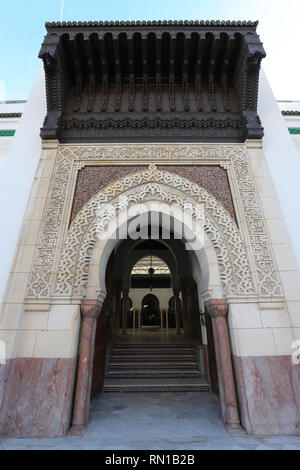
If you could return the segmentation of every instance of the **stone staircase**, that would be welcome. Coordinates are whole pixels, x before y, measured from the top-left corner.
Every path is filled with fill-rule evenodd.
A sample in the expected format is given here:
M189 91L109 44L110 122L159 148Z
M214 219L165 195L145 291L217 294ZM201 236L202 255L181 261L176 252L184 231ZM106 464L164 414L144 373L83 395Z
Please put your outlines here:
M104 392L201 392L210 390L208 382L204 374L203 363L203 352L201 347L185 344L113 344L108 350L106 360L106 366L104 386Z

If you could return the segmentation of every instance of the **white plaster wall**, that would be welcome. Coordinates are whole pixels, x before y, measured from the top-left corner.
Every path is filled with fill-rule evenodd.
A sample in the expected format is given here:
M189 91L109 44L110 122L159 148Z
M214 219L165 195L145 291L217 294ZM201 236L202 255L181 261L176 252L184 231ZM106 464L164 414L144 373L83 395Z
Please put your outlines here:
M297 260L298 265L300 268L300 221L299 212L300 190L299 177L300 179L300 157L295 146L274 96L263 69L260 76L258 107L258 113L261 119L265 132L263 140L263 148L264 154L276 193L283 215Z
M230 304L229 309L228 321L231 344L233 354L240 357L255 356L279 356L292 354L292 344L297 338L297 329L292 327L290 317L287 311L282 304L262 304L251 302L242 301Z
M41 67L20 120L13 140L9 149L4 158L0 173L0 216L3 224L3 228L0 232L0 247L1 253L0 276L0 302L2 302L18 239L23 218L37 167L41 154L41 149L42 143L39 135L46 112L46 100L43 69Z
M291 136L298 153L300 159L300 135L298 134L292 134ZM299 126L300 128L300 125Z
M0 172L3 165L5 155L8 151L10 146L13 139L13 137L7 136L3 137L0 137Z
M24 109L26 102L0 102L0 113L22 113ZM3 164L5 154L7 153L12 142L14 137L8 136L2 136L0 139L0 171ZM0 130L16 130L20 120L20 118L0 118Z
M26 105L26 101L4 101L0 102L0 113L23 113L24 109ZM15 118L11 119L10 117L9 119L10 122L15 120ZM19 122L19 118L16 118L16 121ZM1 122L2 124L2 120L1 118Z

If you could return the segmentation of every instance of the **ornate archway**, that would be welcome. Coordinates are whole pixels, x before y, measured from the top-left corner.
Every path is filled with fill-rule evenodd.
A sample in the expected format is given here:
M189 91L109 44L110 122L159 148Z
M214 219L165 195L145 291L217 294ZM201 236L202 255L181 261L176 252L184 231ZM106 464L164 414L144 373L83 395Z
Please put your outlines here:
M118 211L143 202L154 200L177 205L181 208L185 208L188 203L192 206L192 218L197 219L196 204L202 204L204 208L204 229L208 235L215 249L219 265L223 294L247 295L255 294L255 289L248 258L239 230L235 222L223 206L209 193L201 187L185 178L169 172L160 170L152 163L148 169L125 177L109 185L93 197L80 211L71 225L67 233L59 266L54 296L70 297L75 296L83 299L86 295L86 291L90 258L97 239L97 235L105 232L107 226ZM102 206L101 218L99 218L97 212Z
M192 219L198 219L197 205L202 204L204 209L203 218L203 227L215 250L221 279L223 299L210 304L208 299L204 299L208 306L212 305L211 315L218 318L214 341L223 340L222 352L225 356L220 359L221 353L217 359L222 387L221 400L223 404L225 418L230 426L239 428L239 422L226 321L221 323L221 316L225 320L228 310L225 298L229 294L246 296L255 294L255 288L245 247L236 223L220 203L207 191L183 177L160 170L153 164L148 169L125 177L108 186L93 197L78 214L70 227L66 237L59 267L55 291L55 296L85 298L87 290L91 257L95 250L99 275L99 288L100 294L92 318L97 318L101 310L105 288L104 275L108 258L118 240L110 240L110 234L105 231L118 213L142 203L147 204L158 200L162 205L162 210L169 205L176 204L177 207L184 209L188 204ZM89 403L89 389L84 393L85 399L81 398L84 388L82 379L76 393L75 408L73 423L74 432L85 427ZM94 343L94 326L90 328L91 336L81 335L81 349L88 350L91 358ZM86 365L86 353L80 356L79 371L84 370L86 386L90 383L91 368ZM83 325L89 325L90 311L84 304L97 301L92 298L83 302ZM201 254L194 252L201 266ZM199 252L203 251L199 238ZM227 405L227 401L233 405Z
M145 296L142 300L141 306L142 308L141 310L141 314L143 326L160 325L160 315L159 300L156 295L155 295L151 293Z

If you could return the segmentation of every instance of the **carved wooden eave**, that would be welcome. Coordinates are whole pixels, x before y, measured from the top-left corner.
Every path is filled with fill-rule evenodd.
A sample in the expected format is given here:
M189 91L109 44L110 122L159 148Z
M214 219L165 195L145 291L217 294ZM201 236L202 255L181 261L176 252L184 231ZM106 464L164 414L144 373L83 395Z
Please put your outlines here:
M47 113L41 135L43 139L58 139L62 142L149 141L243 142L247 139L259 139L264 135L257 112L257 101L260 64L265 52L256 30L257 22L185 21L148 21L124 22L110 22L46 23L47 33L39 55L43 59L46 77Z

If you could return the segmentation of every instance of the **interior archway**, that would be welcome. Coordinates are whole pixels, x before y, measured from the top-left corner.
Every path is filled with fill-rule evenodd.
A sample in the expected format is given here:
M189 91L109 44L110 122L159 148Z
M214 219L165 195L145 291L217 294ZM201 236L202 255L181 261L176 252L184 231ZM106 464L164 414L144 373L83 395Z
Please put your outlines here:
M141 303L141 328L148 328L152 331L154 331L158 328L162 328L161 315L159 298L155 295L151 293L146 294Z
M192 364L183 364L194 369L193 372L174 369L176 362L168 373L175 380L177 376L180 380L185 376L195 379L196 383L206 384L208 390L218 387L210 382L209 363L215 364L214 352L208 359L207 334L203 319L205 315L201 316L203 300L200 293L205 286L199 281L202 270L205 271L206 266L195 268L195 254L186 249L185 241L177 239L173 232L169 240L161 238L165 231L160 226L159 239L137 240L126 239L119 241L110 254L108 262L109 270L106 274L107 301L102 313L106 321L106 343L111 355L130 345L139 346L144 355L143 347L150 344L163 347L179 345L179 350L185 344L191 345ZM104 382L104 390L118 384L112 377L121 379L124 374L123 366L118 370L111 363L111 358L107 358ZM94 362L94 372L99 366L101 360L95 353ZM94 395L103 389L103 381L100 388L93 386ZM201 259L209 264L204 251ZM131 364L130 377L133 381L133 369ZM141 375L140 367L144 364L139 364L138 375ZM159 370L159 381L163 378ZM210 243L207 236L206 245ZM121 369L123 374L117 374ZM138 265L140 269L134 269ZM122 379L119 383L122 387ZM150 378L156 379L155 375Z

